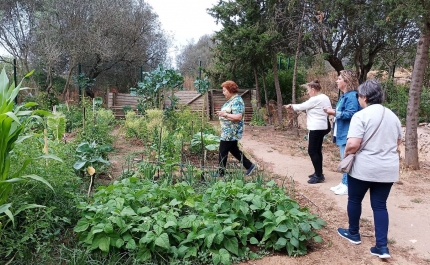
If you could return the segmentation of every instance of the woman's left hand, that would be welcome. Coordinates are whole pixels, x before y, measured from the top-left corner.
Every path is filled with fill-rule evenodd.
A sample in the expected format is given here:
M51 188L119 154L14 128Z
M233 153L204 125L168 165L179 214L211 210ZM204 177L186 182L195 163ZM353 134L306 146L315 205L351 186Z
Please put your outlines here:
M217 111L216 114L221 117L225 117L227 113L223 111Z

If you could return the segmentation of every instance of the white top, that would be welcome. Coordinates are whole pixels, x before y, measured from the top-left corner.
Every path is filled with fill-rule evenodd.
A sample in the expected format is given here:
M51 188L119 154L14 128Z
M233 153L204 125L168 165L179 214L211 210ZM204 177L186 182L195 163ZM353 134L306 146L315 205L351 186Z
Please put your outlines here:
M323 107L327 107L331 105L330 99L324 94L319 94L312 97L308 100L300 104L292 104L292 106L295 111L299 111L306 110L307 116L307 130L324 130L328 129L327 118L327 113L323 112Z
M356 155L350 174L354 178L365 181L389 183L398 181L399 177L399 154L397 153L398 139L402 138L401 124L397 116L390 110L386 108L383 120L379 128L363 149ZM379 104L375 104L367 107L353 115L350 125L347 138L362 138L362 143L366 142L375 130L381 120L383 112L383 106Z

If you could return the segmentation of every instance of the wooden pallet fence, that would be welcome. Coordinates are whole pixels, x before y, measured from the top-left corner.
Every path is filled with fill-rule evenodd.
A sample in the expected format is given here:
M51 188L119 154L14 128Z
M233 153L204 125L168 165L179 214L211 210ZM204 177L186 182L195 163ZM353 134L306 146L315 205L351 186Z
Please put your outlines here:
M179 91L175 92L175 96L179 98L178 105L181 106L189 106L192 111L201 112L204 104L205 106L204 113L212 120L217 120L216 111L220 110L222 106L226 101L225 97L220 89L216 90L209 90L209 92L204 95L199 94L197 91ZM114 113L117 118L121 118L126 117L122 109L126 106L130 106L135 112L137 109L137 97L129 94L121 93L114 93L108 92L106 101L108 108L113 110ZM242 97L245 103L245 123L250 123L252 116L252 108L251 101L255 96L255 89L240 89L239 93ZM164 103L165 107L170 106L171 102L168 98L169 95L165 95L165 99Z

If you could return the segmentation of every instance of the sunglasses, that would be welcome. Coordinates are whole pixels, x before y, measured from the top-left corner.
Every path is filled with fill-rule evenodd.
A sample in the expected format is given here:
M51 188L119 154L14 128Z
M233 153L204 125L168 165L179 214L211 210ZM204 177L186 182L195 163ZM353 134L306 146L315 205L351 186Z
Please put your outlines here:
M357 100L359 97L363 97L363 96L357 93L356 96Z

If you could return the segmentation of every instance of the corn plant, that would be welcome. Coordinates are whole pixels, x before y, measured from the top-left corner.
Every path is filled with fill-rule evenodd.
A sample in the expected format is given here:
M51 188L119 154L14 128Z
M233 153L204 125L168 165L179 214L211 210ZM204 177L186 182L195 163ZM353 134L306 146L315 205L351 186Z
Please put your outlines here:
M41 118L34 113L43 114L49 114L49 112L39 111L21 110L24 108L30 108L36 106L36 103L30 102L20 106L15 106L15 99L17 98L19 91L26 89L21 87L22 82L16 86L13 82L9 87L9 80L4 69L3 69L0 75L0 217L5 213L14 224L13 214L9 208L13 205L7 202L9 195L12 190L12 183L23 182L30 180L36 180L42 182L52 189L52 187L46 180L39 176L35 175L30 175L20 176L21 172L35 159L30 158L25 161L19 170L13 173L9 171L11 166L10 156L15 144L30 136L20 137L21 132L24 130L26 122L34 118L41 120ZM39 205L23 205L17 210L39 207ZM51 155L45 155L37 158L52 158L61 161L59 158ZM33 72L24 76L29 77Z

